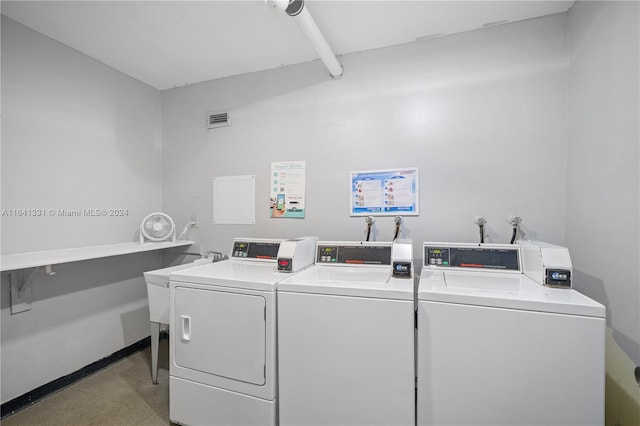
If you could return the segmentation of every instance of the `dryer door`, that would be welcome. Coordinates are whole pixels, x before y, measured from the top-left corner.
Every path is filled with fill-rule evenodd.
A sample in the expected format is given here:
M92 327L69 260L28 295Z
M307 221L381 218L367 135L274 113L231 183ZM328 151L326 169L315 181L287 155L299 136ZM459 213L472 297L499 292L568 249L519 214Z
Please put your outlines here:
M266 323L265 316L266 303L265 298L261 296L182 287L176 287L174 297L174 323L176 327L172 330L174 346L174 362L177 366L230 379L258 385L265 384Z

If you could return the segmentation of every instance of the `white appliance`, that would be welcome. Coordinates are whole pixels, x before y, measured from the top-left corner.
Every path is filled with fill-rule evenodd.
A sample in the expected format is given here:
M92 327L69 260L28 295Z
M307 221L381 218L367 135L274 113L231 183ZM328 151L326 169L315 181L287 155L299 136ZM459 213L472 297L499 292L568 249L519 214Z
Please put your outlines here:
M154 242L160 242L170 240L174 242L176 241L175 230L175 224L171 218L171 217L164 213L160 212L156 212L148 215L142 220L139 231L140 244L144 244L148 240Z
M522 273L522 249L519 245L423 243L424 262L418 290L418 352L417 425L553 425L574 426L599 425L604 424L605 307L572 289L546 287Z
M151 338L152 374L152 382L157 385L158 357L158 351L161 325L169 326L170 321L169 310L170 303L169 284L170 274L182 270L191 268L211 262L211 259L199 259L190 263L144 272L144 276L147 288L150 318Z
M170 339L170 418L172 422L189 425L275 425L277 420L276 379L276 283L291 275L280 271L295 272L313 263L316 236L293 240L234 239L231 259L172 274L170 284L170 317L172 333Z
M414 320L414 286L412 276L412 247L410 243L317 242L316 265L278 283L279 422L281 426L325 425L415 425Z

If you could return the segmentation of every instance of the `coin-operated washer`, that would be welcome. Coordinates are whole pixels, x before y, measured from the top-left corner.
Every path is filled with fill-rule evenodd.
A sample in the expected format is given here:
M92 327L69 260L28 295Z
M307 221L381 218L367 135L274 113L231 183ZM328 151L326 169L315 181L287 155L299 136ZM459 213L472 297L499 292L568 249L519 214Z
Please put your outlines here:
M316 236L290 240L248 239L234 239L231 259L172 274L170 284L170 317L172 333L170 341L170 418L172 422L191 425L276 425L276 390L276 290L278 282L290 276L287 272L294 273L313 263Z
M539 244L527 248L526 271L541 280L535 280L523 273L523 245L432 243L423 243L424 262L418 290L418 352L417 425L600 425L604 424L605 307L570 288L571 265L567 249L541 254L550 250ZM542 279L544 269L555 282L545 283ZM553 259L553 265L542 265L543 259Z
M412 276L412 246L410 242L318 242L315 265L279 283L278 288L279 421L281 426L324 425L415 425L414 326L414 286Z

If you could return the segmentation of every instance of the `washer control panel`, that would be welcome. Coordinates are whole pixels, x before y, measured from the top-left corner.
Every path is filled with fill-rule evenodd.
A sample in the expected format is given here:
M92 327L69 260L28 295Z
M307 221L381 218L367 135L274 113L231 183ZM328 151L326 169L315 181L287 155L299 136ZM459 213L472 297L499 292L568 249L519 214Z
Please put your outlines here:
M450 249L445 247L427 247L425 250L425 265L440 266L449 266L450 262Z
M317 248L316 257L316 264L333 265L343 264L352 265L391 265L391 243L377 244L363 244L355 243L342 245L340 244L327 244L319 243Z
M251 259L274 260L277 258L280 242L270 241L245 241L235 240L233 244L232 254L232 258Z
M519 248L512 245L500 245L496 244L488 245L474 245L470 244L450 245L432 245L425 243L424 248L424 266L431 267L441 267L461 269L507 270L508 271L520 271L520 252Z

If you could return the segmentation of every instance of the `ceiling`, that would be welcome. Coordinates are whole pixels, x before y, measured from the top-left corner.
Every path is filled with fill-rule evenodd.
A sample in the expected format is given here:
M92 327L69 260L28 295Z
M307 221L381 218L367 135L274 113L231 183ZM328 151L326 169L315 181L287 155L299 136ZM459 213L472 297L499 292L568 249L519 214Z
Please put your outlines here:
M160 90L229 76L315 60L318 56L293 19L280 10L268 7L264 0L204 1L6 1L2 0L2 14ZM327 41L337 55L411 42L429 37L449 34L567 11L574 1L438 1L416 0L410 1L386 0L306 0L305 7L313 17Z

